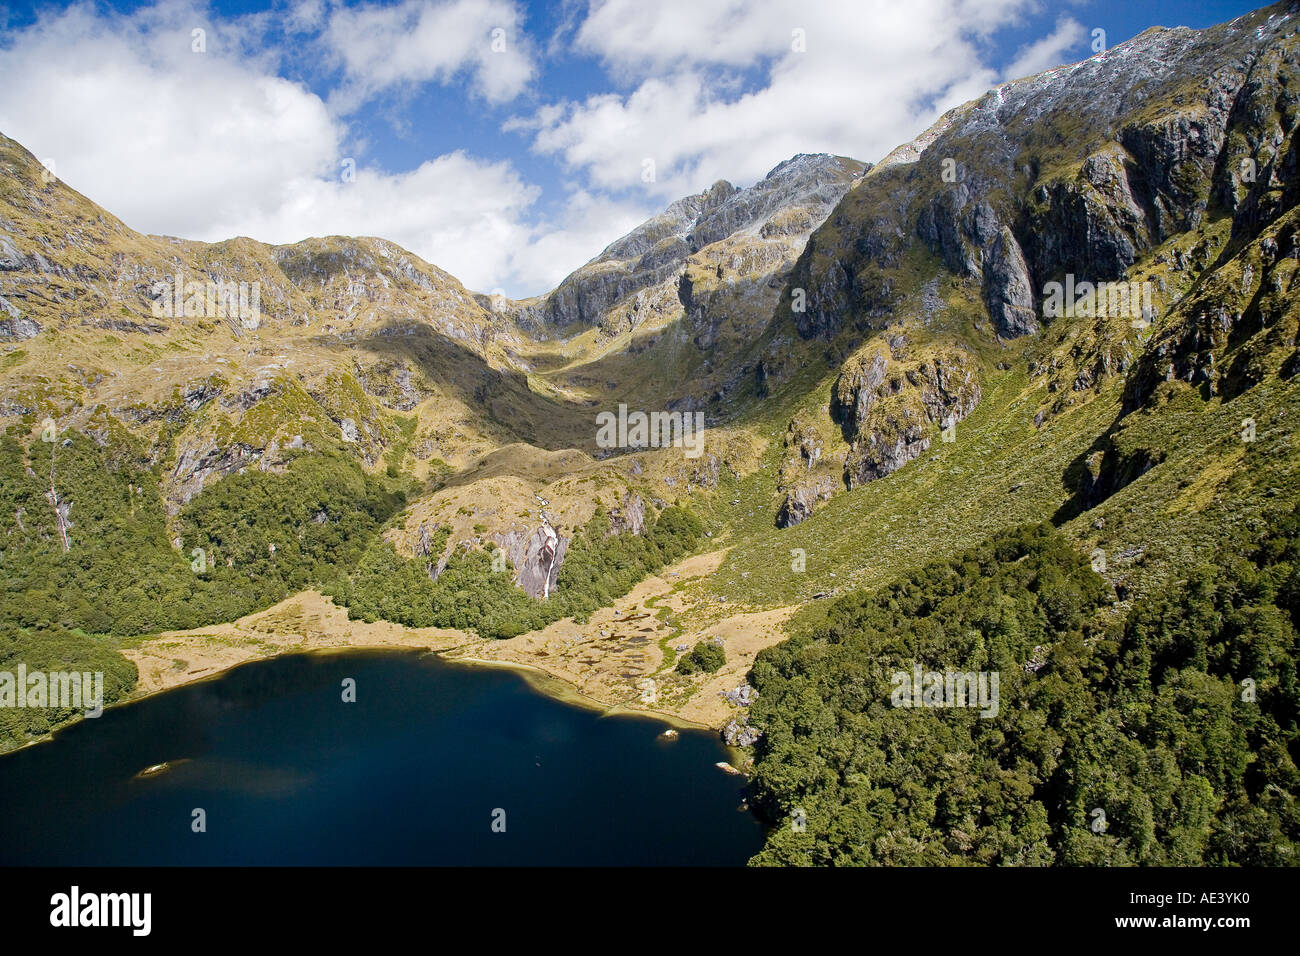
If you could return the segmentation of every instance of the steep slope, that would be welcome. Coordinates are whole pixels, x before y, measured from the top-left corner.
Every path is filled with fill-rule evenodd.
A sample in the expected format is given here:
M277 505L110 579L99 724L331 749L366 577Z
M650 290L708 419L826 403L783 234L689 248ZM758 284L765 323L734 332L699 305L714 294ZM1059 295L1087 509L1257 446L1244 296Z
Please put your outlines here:
M1300 833L1295 816L1299 623L1295 610L1295 502L1300 499L1300 458L1292 431L1300 394L1300 309L1294 296L1300 7L1284 2L1208 31L1154 29L1091 60L1004 85L945 116L928 135L867 174L810 240L783 293L784 330L764 356L765 382L777 407L767 418L770 463L747 486L789 530L774 534L753 519L737 522L726 562L696 595L701 607L724 596L758 606L808 602L791 623L792 642L759 654L750 675L759 703L744 715L756 744L756 797L777 826L756 863L1291 864ZM891 709L894 673L911 668L1003 675L1000 712ZM918 369L906 357L913 341L928 351ZM809 389L811 350L824 361ZM1046 518L1058 528L1016 529Z
M1265 371L1246 372L1254 354L1288 340L1289 210L1295 205L1295 17L1284 4L1206 32L1156 29L1084 62L1006 84L944 116L918 143L871 170L810 239L782 294L791 332L773 338L762 359L762 391L772 390L807 369L788 338L830 342L831 352L850 353L886 327L945 340L954 353L929 357L940 375L977 378L997 369L973 370L970 353L1008 350L1010 342L1058 324L1029 349L1031 377L1049 384L1037 426L1138 364L1128 403L1132 408L1173 365L1175 377L1240 391L1243 375L1258 383ZM864 474L881 477L928 445L928 436L968 415L974 403L964 398L905 422L849 423L843 484L849 487ZM870 356L858 354L845 363L836 392L857 391ZM1265 324L1276 330L1225 367L1221 347L1240 343ZM903 387L922 406L926 387L910 380ZM795 483L786 502L806 496L807 486ZM1157 343L1144 352L1143 339L1154 324Z
M248 466L278 467L286 446L337 449L374 465L399 438L397 413L425 407L421 429L404 444L455 464L518 436L520 430L545 437L548 427L564 427L553 403L532 393L507 351L519 338L511 327L483 310L457 281L384 240L331 238L275 248L243 238L211 245L136 234L60 182L48 178L32 156L11 140L0 139L2 179L0 290L7 316L0 336L21 346L7 349L3 408L8 415L51 419L74 427L99 406L154 442L153 459L168 468L168 498L182 505L211 478Z
M814 228L820 225L846 190L869 168L868 164L829 155L799 155L780 164L754 185L741 190L722 180L703 193L683 199L611 245L545 296L525 302L481 300L542 337L565 336L561 362L544 373L560 394L575 401L604 404L617 392L634 396L642 407L711 408L711 413L725 414L725 399L753 368L752 344L770 321L782 283Z
M535 299L519 302L486 300L526 325L540 330L604 324L614 332L609 313L636 293L679 278L688 259L707 245L742 234L754 237L806 236L823 221L847 188L870 166L847 158L824 155L800 155L781 163L756 184L743 190L721 180L704 192L675 201L667 209L609 245L599 255L564 279L555 290ZM651 295L640 297L640 307L623 316L632 323Z

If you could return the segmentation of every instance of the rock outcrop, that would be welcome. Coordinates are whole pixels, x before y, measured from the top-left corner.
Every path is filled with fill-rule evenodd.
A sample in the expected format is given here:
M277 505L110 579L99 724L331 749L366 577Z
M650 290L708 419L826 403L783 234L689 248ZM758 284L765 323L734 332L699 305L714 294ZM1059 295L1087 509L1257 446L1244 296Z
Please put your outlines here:
M788 427L784 441L785 451L778 489L784 495L777 512L776 523L780 528L790 527L807 519L819 503L830 499L841 488L841 484L826 453L827 438L815 422L806 417L797 417Z
M1079 63L1001 85L977 100L949 112L910 150L899 151L867 174L810 239L787 284L787 298L803 299L795 321L801 337L830 337L847 328L871 329L897 305L909 281L899 270L917 239L953 273L980 289L996 331L1005 337L1034 334L1041 323L1037 308L1043 285L1069 272L1088 282L1116 280L1144 253L1173 235L1198 228L1215 198L1234 209L1235 232L1258 231L1294 192L1295 149L1290 133L1295 124L1294 59L1279 42L1294 31L1293 21L1275 12L1247 30L1228 24L1203 31L1157 28Z
M513 529L504 533L493 535L492 539L504 552L515 572L515 583L533 598L541 598L554 589L571 539L555 533L544 525L532 531Z
M910 347L905 337L897 336L890 341L874 340L843 367L833 391L832 414L841 426L850 448L844 463L844 481L851 487L886 476L929 449L934 425L947 430L970 414L980 401L981 389L976 364L968 354L954 347L934 346L923 349Z
M620 506L611 510L609 516L611 534L629 533L636 535L642 534L645 529L646 513L645 504L640 496L629 491L624 497Z
M632 318L666 308L655 288L663 286L699 317L701 300L692 300L692 282L681 285L689 258L709 246L740 235L752 238L751 250L731 264L710 263L708 268L745 276L760 270L765 280L777 258L788 264L776 250L787 240L801 242L829 213L847 189L870 166L844 157L801 154L781 163L756 184L742 190L723 180L701 193L675 201L667 209L608 246L598 256L565 278L555 290L537 299L518 302L481 297L482 303L537 331L609 325L609 314L616 309ZM623 325L614 322L610 331L623 331Z
M235 473L259 460L263 451L244 444L235 444L225 447L208 444L183 447L179 449L170 477L168 503L169 513L175 514L210 482L223 476Z
M778 527L785 528L798 524L810 517L819 502L830 500L839 489L839 483L831 476L821 475L812 478L799 480L785 491L784 497L778 511L776 522Z

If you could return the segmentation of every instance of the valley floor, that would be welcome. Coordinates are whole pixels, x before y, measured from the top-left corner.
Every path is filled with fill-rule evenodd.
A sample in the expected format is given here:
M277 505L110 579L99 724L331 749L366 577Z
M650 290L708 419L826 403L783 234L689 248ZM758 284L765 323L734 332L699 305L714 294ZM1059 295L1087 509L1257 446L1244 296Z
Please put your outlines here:
M642 581L629 593L581 624L568 617L543 629L506 640L483 639L463 631L435 628L410 628L384 621L372 623L349 619L347 611L316 591L302 591L271 607L229 623L147 637L121 652L139 668L136 698L214 676L236 665L280 654L364 648L423 648L453 660L521 667L536 686L552 695L607 710L651 713L688 725L721 728L743 711L722 695L742 684L758 652L786 637L782 629L794 606L719 615L716 607L700 616L683 586L714 573L725 558L725 550L690 557ZM672 669L679 651L711 637L722 639L727 661L716 673L686 677Z

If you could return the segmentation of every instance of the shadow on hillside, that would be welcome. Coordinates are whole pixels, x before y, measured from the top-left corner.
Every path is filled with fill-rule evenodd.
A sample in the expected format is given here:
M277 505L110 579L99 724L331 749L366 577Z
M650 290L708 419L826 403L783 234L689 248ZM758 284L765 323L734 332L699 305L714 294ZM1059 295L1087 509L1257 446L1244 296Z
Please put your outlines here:
M621 349L559 371L553 363L538 364L536 373L562 388L585 392L587 400L567 402L534 391L523 372L494 368L467 345L428 325L392 322L371 333L342 342L330 336L316 340L331 348L360 348L389 361L405 361L479 413L491 424L502 442L519 441L551 452L573 448L595 453L596 414L626 403L631 410L704 411L711 426L726 425L745 419L769 401L759 386L756 370L768 338L781 333L775 315L760 334L739 345L731 340L703 350L693 341L689 320L683 315L658 328L635 331Z
M372 333L343 342L333 337L318 337L317 342L325 347L362 349L387 360L407 362L440 388L450 392L489 421L504 441L524 441L550 451L573 447L591 447L595 428L590 411L575 404L565 404L530 390L526 376L519 372L493 368L479 355L461 343L426 325L391 323Z
M1108 487L1111 476L1104 470L1095 470L1089 466L1090 459L1104 461L1104 457L1112 448L1111 439L1123 418L1122 412L1111 423L1091 444L1068 464L1061 476L1062 487L1072 495L1057 510L1050 519L1052 524L1058 527L1076 518L1100 504L1116 489Z
M736 424L748 418L769 400L758 369L773 339L794 332L783 327L777 314L766 320L760 333L745 338L724 334L705 347L698 345L695 324L684 315L652 329L636 329L621 348L549 374L548 378L562 387L582 390L593 397L592 411L614 409L623 402L634 410L704 411L711 426ZM816 349L809 343L803 343L810 359ZM804 366L796 360L791 369L796 373ZM791 352L799 352L798 346L790 346Z

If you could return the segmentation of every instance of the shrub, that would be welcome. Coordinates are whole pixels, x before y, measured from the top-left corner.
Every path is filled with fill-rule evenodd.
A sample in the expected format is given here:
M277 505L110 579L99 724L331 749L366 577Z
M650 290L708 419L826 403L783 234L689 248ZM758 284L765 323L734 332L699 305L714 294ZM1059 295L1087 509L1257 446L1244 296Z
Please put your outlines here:
M723 647L718 643L712 640L698 642L693 649L682 656L677 663L676 670L680 673L688 675L699 672L708 673L713 673L720 669L725 662L725 653Z

